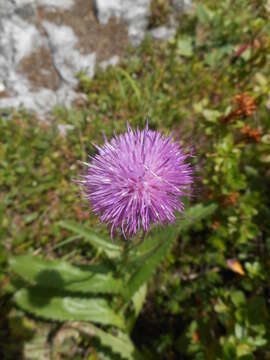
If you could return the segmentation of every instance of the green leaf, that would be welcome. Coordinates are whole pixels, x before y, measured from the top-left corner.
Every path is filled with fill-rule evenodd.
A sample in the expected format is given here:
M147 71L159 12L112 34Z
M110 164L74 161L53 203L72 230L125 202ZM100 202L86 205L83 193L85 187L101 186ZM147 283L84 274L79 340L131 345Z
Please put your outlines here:
M36 212L32 212L34 213L29 214L25 216L24 215L24 220L26 224L30 224L31 223L38 218L39 214Z
M208 109L204 109L202 112L203 115L206 120L210 122L214 123L221 117L221 113L219 111Z
M22 255L20 256L12 257L9 261L11 270L28 282L45 288L57 288L55 289L74 292L93 293L116 293L120 292L122 284L120 280L114 278L113 276L106 267L99 266L87 266L81 267L72 265L60 260L46 260L36 256L26 255Z
M252 55L252 52L250 47L248 48L241 54L241 58L245 61L247 61L245 62L249 61Z
M106 325L113 325L123 329L124 326L123 319L112 310L110 305L106 300L99 298L89 298L67 297L60 294L56 294L45 289L37 287L33 287L31 288L19 290L15 295L15 300L18 306L24 310L37 316L51 320L60 321L89 321Z
M140 313L146 298L147 292L147 285L148 284L144 283L133 296L132 301L135 311L135 317L137 318Z
M183 37L185 38L180 38L177 43L177 53L182 56L187 57L191 57L193 54L192 38L190 37Z
M193 206L186 210L184 214L184 218L178 220L175 226L180 234L186 231L196 223L202 220L211 216L217 209L217 205L213 203L208 205L198 204ZM167 227L161 227L160 230L153 230L153 232L133 250L131 250L131 257L134 257L138 263L146 261L144 257L140 258L139 259L138 255L146 255L151 251L159 245L160 239L159 232L162 230L163 238L167 238L170 233L170 228L166 235Z
M195 223L200 221L211 216L216 210L218 206L216 206L218 205L213 203L208 205L198 204L188 209L184 214L184 219L179 221L178 229L180 230L180 234L187 230L195 224Z
M231 292L230 296L231 296L232 303L237 307L239 307L245 304L246 302L245 294L241 291L240 290L236 290L236 291Z
M204 5L200 4L199 3L196 7L196 13L199 20L201 24L206 24L210 22L214 15L214 13Z
M128 335L125 334L119 331L116 337L102 330L91 324L87 324L81 323L79 324L75 323L72 327L77 329L88 336L95 337L99 338L101 344L106 347L109 347L114 353L119 354L125 359L132 360L142 359L142 358L138 351L135 347Z
M229 45L227 45L217 48L214 49L206 54L205 55L205 63L211 67L217 65L218 67L223 60L224 62L224 58L225 58L231 55L234 49L233 46Z
M108 257L113 258L120 256L121 252L121 247L117 246L117 245L105 240L98 235L96 234L92 231L82 226L82 225L67 221L61 221L59 224L60 226L77 234L81 236L86 240L90 242L92 246L93 246L98 250L103 251L106 253Z
M185 219L181 220L177 226L175 224L165 227L159 227L151 233L151 235L140 244L136 248L131 255L131 261L126 266L126 270L128 273L133 272L127 286L124 290L126 296L129 300L143 284L144 282L148 281L169 250L179 234L187 230L197 222L212 215L218 206L215 204L205 206L201 204L199 204L192 207L185 212Z
M147 282L163 259L169 250L173 242L176 238L178 232L176 226L170 226L160 230L156 236L160 239L159 244L152 250L144 256L144 264L135 270L128 283L126 288L124 289L124 293L127 299L133 298L132 297L144 283ZM166 238L163 236L164 230L166 234ZM148 241L147 239L144 241Z

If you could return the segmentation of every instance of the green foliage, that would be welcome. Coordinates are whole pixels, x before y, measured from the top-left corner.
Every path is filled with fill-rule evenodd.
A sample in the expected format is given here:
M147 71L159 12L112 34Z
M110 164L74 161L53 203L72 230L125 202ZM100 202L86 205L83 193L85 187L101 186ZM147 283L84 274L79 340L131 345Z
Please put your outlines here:
M39 287L30 287L32 288L23 289L18 291L15 296L15 301L22 309L39 317L43 317L48 320L65 321L87 321L107 325L112 325L123 329L124 325L123 319L119 315L115 314L108 302L106 300L99 298L85 298L73 296L69 297L60 292L58 295L50 290Z
M123 359L132 360L136 360L143 359L139 353L135 348L130 338L125 334L119 331L118 332L117 336L107 333L102 330L91 324L78 324L74 326L79 329L83 333L91 337L96 336L100 341L102 345L111 349L113 353L121 355Z
M72 222L61 221L59 224L60 226L73 232L81 236L86 240L99 251L104 252L105 252L108 257L111 258L118 257L120 256L121 248L115 244L112 243L110 239L105 240L91 231L91 232L78 224L70 223Z
M65 291L87 293L119 293L122 285L120 280L114 278L110 269L108 266L87 265L85 266L75 266L63 261L57 260L45 260L39 257L35 257L28 255L20 255L22 256L12 257L9 262L11 271L12 271L29 283L37 286L51 289L55 289L59 291Z
M151 0L151 15L149 21L149 27L152 28L159 26L163 24L167 24L170 15L172 14L173 10L172 5L170 0Z
M132 302L134 307L135 313L135 317L138 317L141 311L145 301L147 293L147 286L145 282L137 291L133 296L132 298Z
M178 40L177 45L177 53L182 56L187 57L191 57L193 54L192 42L192 38L190 37L186 37L182 38L182 37Z
M122 349L118 350L127 359L134 358L132 352L138 353L128 336L133 327L135 322L141 311L146 298L147 284L156 269L161 263L179 234L178 226L170 226L156 229L152 232L151 237L135 244L133 248L127 247L121 251L119 246L108 242L95 234L91 231L78 225L62 222L61 226L69 229L88 240L92 246L105 253L111 262L108 266L105 259L94 265L76 266L60 260L46 260L40 257L28 255L22 255L10 258L9 264L11 271L19 276L27 283L27 287L17 290L14 299L16 304L24 310L38 317L58 321L86 321L119 327L124 331L120 338L115 338L110 334L98 329L95 330L95 336L99 337L102 344L110 346L112 351L123 341L130 341ZM191 217L181 225L181 230L187 229L200 219L207 217L215 211L215 207L198 205L186 212ZM93 298L90 294L104 294L107 298ZM125 312L125 323L122 317Z
M171 245L175 238L174 234L169 234L168 238L165 241L163 240L151 251L145 255L143 257L144 264L141 266L135 269L134 273L129 280L125 289L125 297L129 299L137 292L144 283L150 279L157 267L160 263L169 250Z

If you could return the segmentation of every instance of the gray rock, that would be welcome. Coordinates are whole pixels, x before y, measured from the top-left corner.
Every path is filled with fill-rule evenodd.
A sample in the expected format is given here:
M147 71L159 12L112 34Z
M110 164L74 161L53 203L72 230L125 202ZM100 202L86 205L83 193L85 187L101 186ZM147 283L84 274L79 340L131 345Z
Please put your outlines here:
M0 0L0 21L2 17L9 16L13 14L15 10L15 4L13 2L5 0ZM1 20L0 22L1 24Z
M48 108L52 109L54 107L57 105L57 97L54 91L47 89L42 89L35 93L36 94L30 93L29 95L33 98L34 102L34 110L40 112L38 113L46 114L47 111L48 113Z
M2 31L0 39L0 55L4 56L10 66L14 67L20 62L22 58L29 55L34 50L38 47L42 45L43 40L39 31L34 25L27 22L22 19L16 15L15 15L10 18L4 18L1 22Z
M21 7L27 5L35 5L35 2L37 1L33 0L11 0L16 7Z
M63 84L56 92L57 100L57 104L60 105L64 105L68 107L71 107L74 101L78 100L77 99L82 97L82 95L77 92L74 91L70 86Z
M95 0L95 7L97 12L97 16L100 23L103 24L107 24L110 18L113 17L120 18L122 14L122 1L120 0Z
M91 78L94 74L96 55L92 52L92 47L87 48L79 35L75 25L71 28L64 23L60 25L44 19L51 19L44 14L37 18L39 5L46 8L45 13L54 12L69 11L72 18L72 7L77 5L76 0L0 0L0 107L21 107L38 112L39 115L45 115L56 105L72 106L73 101L84 96L76 91L77 80L76 73L83 71ZM97 16L100 23L105 25L112 16L127 24L129 38L134 45L139 44L143 39L147 30L151 0L94 0ZM167 40L174 36L173 23L168 27L160 27L151 31L152 38L159 40ZM190 6L191 0L172 0L176 11L186 11ZM99 64L102 69L116 65L120 57L116 55ZM90 44L99 38L94 29ZM74 24L78 21L78 15L74 15ZM92 27L88 26L90 37ZM91 9L90 5L87 9Z
M19 108L20 106L20 101L18 97L9 97L5 98L0 98L0 109L6 109Z
M68 83L75 85L79 82L78 81L75 76L75 75L81 71L83 71L90 77L94 76L95 60L95 53L84 55L79 52L75 47L77 43L77 39L72 29L72 28L63 25L59 26L49 22L43 22L44 29L45 29L47 34L49 43L52 49L55 67L63 80Z
M65 10L70 9L73 5L73 0L37 0L37 4L41 6L49 7L60 8Z
M191 0L172 0L172 4L175 9L180 12L185 12L189 11L192 7L193 1Z
M151 1L149 0L123 0L123 11L122 15L123 19L127 22L128 26L128 31L131 41L134 45L138 45L144 38L146 29L148 25L148 19L150 15Z
M31 4L29 4L24 6L16 8L15 10L15 14L22 18L26 20L30 20L34 18L36 14L36 7Z
M175 28L168 28L165 26L161 26L156 28L150 31L150 35L156 40L165 40L167 41L171 39L175 36L176 30Z
M70 131L74 129L74 126L69 124L59 124L57 127L59 131L60 135L64 136L66 135L68 131Z
M52 91L48 89L41 89L36 92L29 92L29 91L24 94L18 94L17 96L5 98L0 98L0 108L25 108L32 111L36 112L42 116L48 113L48 108L54 108L57 104L57 99L56 94Z
M66 26L57 26L48 22L43 23L47 36L40 32L40 28L35 25L36 6L44 6L54 11L56 8L65 10L71 8L74 0L0 0L0 74L1 86L0 91L8 94L6 98L2 97L0 100L0 108L18 108L22 107L39 113L40 115L45 114L52 108L58 104L69 106L79 96L72 88L77 84L76 75L79 71L85 71L88 76L93 76L95 63L95 54L81 54L77 48L77 39L72 29ZM32 55L35 50L41 48L48 49L52 57L53 65L63 81L59 89L56 92L46 88L41 88L32 90L32 86L28 79L19 71L19 67L22 61ZM41 73L44 73L41 68ZM32 21L25 21L29 19Z
M117 65L120 60L119 56L117 55L114 56L109 59L110 60L102 61L99 65L104 71L107 67L111 66L113 66Z
M151 0L95 0L95 5L99 22L103 24L107 23L111 17L120 18L126 22L128 26L128 33L131 41L133 45L137 45L143 40L148 23L148 19L150 15L150 10Z
M19 73L18 73L13 69L9 71L9 76L6 80L7 89L10 94L11 91L13 95L22 95L24 96L29 93L30 85L29 81L23 76Z
M46 21L45 20L42 24L46 31L50 44L52 47L53 52L54 52L58 51L61 47L64 48L72 48L76 45L77 39L73 31L70 27L63 25L59 26L53 23Z
M17 70L18 65L23 58L30 55L33 51L43 43L43 38L35 26L25 21L14 13L11 17L8 16L1 20L0 51L0 77L6 85L6 91L11 97L1 99L0 107L14 107L24 106L27 108L33 108L35 100L30 97L33 95L29 95L30 84Z
M4 92L6 89L6 87L4 83L2 82L0 82L0 93Z

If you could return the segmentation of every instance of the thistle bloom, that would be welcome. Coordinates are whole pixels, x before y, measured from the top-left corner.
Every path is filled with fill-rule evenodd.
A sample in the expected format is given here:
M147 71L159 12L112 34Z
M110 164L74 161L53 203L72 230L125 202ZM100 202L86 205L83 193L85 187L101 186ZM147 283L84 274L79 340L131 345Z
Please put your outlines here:
M191 155L186 153L169 137L165 137L159 132L148 129L148 124L144 130L132 130L127 124L127 132L118 136L113 137L109 142L106 138L105 144L101 147L96 146L98 154L91 158L91 162L87 164L88 170L82 181L78 181L84 186L86 196L94 212L99 215L101 221L111 225L111 238L118 227L126 239L127 235L131 237L142 228L146 233L153 224L166 224L175 220L175 211L184 211L184 206L181 200L182 196L190 195L193 180L191 166L186 161Z

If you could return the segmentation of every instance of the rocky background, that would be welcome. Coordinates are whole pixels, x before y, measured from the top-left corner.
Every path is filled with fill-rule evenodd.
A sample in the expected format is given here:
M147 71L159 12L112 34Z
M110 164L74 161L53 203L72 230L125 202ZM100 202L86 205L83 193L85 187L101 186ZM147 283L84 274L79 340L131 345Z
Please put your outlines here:
M117 63L129 44L136 46L143 40L147 31L151 33L154 39L167 39L174 35L175 28L173 19L167 27L163 26L148 30L148 26L151 13L151 0L0 0L0 108L17 108L21 107L34 111L42 116L57 105L71 106L74 101L83 96L76 91L77 81L76 75L83 70L89 77L93 77L96 66L103 68ZM177 13L182 12L190 7L190 2L186 0L175 0L171 3Z

